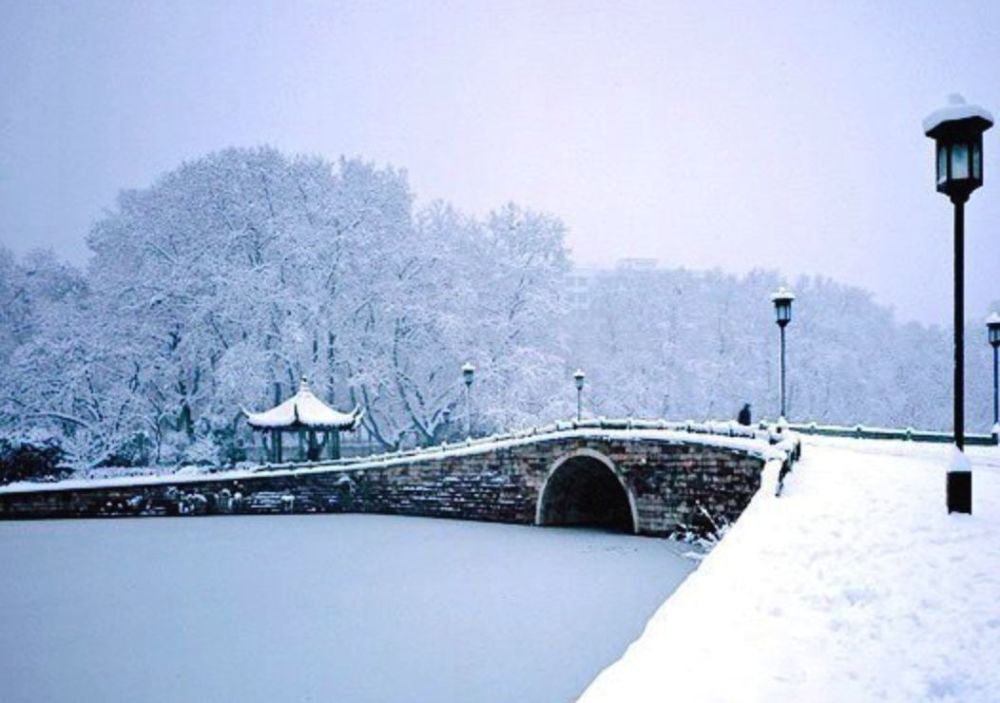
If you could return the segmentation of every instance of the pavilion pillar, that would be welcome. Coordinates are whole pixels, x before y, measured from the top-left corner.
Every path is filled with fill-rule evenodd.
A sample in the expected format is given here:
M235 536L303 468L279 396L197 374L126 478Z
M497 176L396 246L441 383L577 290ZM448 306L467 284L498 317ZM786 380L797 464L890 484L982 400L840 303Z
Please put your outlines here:
M307 460L311 462L318 461L321 457L321 447L317 438L317 434L315 430L309 430L307 435L308 439L307 448Z
M339 460L341 456L340 433L339 429L330 430L329 436L331 441L330 448L331 459L335 460Z

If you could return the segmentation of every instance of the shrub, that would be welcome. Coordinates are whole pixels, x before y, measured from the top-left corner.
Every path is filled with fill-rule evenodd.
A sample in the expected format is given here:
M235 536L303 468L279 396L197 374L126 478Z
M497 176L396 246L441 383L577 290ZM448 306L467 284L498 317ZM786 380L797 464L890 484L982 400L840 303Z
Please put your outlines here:
M40 443L20 442L0 439L0 484L24 481L55 480L65 475L68 470L60 465L65 456L63 450L53 442Z
M153 462L151 454L152 444L146 434L140 432L132 435L121 442L102 460L98 463L96 467L135 467L148 466Z

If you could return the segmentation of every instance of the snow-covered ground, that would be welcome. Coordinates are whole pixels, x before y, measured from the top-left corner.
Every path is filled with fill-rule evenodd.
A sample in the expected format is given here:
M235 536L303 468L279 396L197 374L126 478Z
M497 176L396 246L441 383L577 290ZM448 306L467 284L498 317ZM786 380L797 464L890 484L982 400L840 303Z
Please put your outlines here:
M720 545L661 608L623 658L603 672L580 700L584 703L608 703L675 700L695 701L802 701L816 702L917 701L995 703L1000 695L1000 449L970 448L974 472L973 516L946 515L944 500L944 469L949 463L949 446L895 442L806 438L803 460L788 478L781 499L762 491Z
M242 701L371 701L549 702L572 700L639 635L650 616L692 569L694 563L678 556L681 548L668 541L595 532L382 516L330 515L0 523L0 699L5 703L49 701Z

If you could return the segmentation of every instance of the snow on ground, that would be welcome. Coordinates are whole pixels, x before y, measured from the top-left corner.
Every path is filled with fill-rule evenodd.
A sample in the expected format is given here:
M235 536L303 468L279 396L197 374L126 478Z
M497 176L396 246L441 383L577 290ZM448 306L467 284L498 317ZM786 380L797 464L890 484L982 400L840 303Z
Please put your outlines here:
M584 703L660 701L808 701L812 702L919 701L1000 702L1000 480L1000 449L972 448L974 495L973 516L946 515L944 467L949 464L949 446L876 441L805 438L803 459L788 478L781 499L762 491L723 541L654 616L642 636L619 661L603 672L580 700Z
M694 567L678 554L684 549L668 541L590 531L367 515L294 516L22 522L0 522L0 700L9 703L49 701L340 701L354 703L394 701L545 702L572 700L639 635L648 618Z

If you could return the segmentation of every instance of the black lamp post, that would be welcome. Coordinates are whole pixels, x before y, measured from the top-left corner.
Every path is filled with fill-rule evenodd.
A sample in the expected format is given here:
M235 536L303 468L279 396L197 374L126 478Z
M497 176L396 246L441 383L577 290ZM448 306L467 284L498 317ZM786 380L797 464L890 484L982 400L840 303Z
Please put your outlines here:
M584 386L585 378L585 374L581 369L577 369L573 375L577 391L577 421L579 422L582 418L582 393Z
M988 332L988 339L993 349L993 426L991 432L1000 443L1000 388L998 388L998 350L1000 350L1000 314L994 312L988 317L986 321Z
M780 330L780 409L779 426L787 425L786 388L786 352L785 329L791 320L791 314L792 302L795 298L794 294L785 287L781 287L771 295L771 299L775 306L776 320Z
M922 122L925 134L936 141L936 189L950 198L954 206L954 439L957 452L947 475L947 512L972 513L972 477L968 462L964 458L964 206L973 191L983 184L982 133L994 124L991 114L980 107L965 104L961 96L953 95L949 97L949 105L932 113Z
M467 437L471 437L471 388L474 378L475 368L471 363L467 362L462 367L462 371L465 387L466 423L466 433Z

